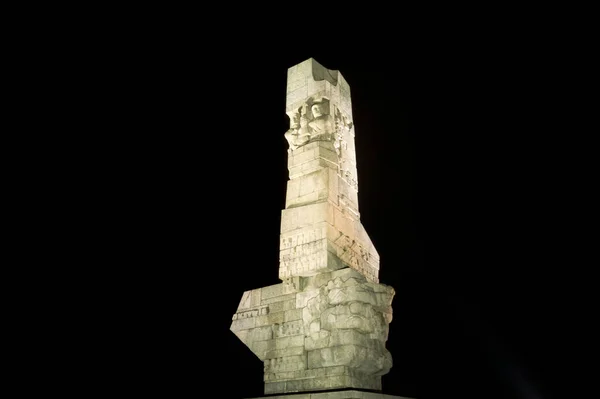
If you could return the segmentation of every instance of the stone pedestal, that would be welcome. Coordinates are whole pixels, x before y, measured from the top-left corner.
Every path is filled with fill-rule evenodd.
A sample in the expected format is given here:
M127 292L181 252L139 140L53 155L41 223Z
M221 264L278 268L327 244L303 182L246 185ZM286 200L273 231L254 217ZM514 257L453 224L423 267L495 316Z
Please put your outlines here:
M379 393L367 392L352 390L348 390L346 391L325 392L319 393L305 393L263 397L253 398L247 398L250 399L315 399L411 399L405 397L390 395Z

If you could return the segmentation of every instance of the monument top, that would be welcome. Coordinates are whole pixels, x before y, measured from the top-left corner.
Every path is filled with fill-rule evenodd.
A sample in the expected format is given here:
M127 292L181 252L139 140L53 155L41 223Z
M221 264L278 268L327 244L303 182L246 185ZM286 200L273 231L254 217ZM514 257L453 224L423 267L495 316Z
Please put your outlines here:
M288 71L293 70L306 72L305 71L311 72L314 80L317 81L326 80L333 85L337 85L339 71L327 69L313 58L310 58L296 65L289 68Z
M288 68L287 83L286 112L289 112L303 104L308 97L319 98L325 97L339 108L346 114L351 117L350 87L342 75L338 70L331 70L326 68L313 58L310 58L298 64Z

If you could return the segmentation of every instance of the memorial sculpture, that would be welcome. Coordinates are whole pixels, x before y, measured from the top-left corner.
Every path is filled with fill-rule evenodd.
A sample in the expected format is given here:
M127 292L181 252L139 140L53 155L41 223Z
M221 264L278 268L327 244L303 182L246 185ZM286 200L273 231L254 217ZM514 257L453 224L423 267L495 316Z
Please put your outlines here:
M286 194L286 206L281 215L279 278L282 283L244 292L231 324L231 330L264 364L265 394L283 394L353 389L357 396L334 396L369 398L368 392L381 392L381 378L392 368L392 358L385 346L392 317L393 287L378 283L379 256L361 222L358 204L358 186L350 87L339 71L328 70L311 58L288 69L287 82L286 113L290 120L290 128L284 135L289 144L288 155L289 178ZM377 398L394 397L378 393Z

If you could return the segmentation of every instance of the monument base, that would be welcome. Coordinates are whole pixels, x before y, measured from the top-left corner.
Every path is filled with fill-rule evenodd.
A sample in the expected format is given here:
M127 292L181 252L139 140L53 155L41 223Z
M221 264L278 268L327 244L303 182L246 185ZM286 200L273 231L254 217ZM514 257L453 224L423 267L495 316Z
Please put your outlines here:
M313 393L297 393L278 395L272 395L260 397L248 398L246 399L412 399L412 398L390 395L379 393L362 391L352 390L345 390L343 391L336 391Z

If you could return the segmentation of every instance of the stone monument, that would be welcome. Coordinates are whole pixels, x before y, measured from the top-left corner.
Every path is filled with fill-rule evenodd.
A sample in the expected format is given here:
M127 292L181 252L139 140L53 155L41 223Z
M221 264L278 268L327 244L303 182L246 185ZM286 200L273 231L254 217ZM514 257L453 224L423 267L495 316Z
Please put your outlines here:
M392 358L385 346L392 317L393 287L378 283L379 256L360 220L353 118L349 85L338 71L327 69L311 58L288 69L286 111L290 121L290 129L284 134L289 144L288 155L289 180L287 184L286 205L281 217L279 278L282 283L244 292L229 329L264 363L265 394L282 394L270 398L322 398L332 399L355 398L399 398L381 393L381 378L392 368Z

